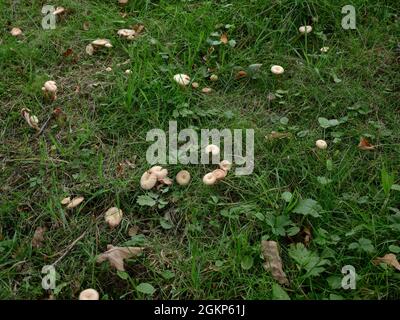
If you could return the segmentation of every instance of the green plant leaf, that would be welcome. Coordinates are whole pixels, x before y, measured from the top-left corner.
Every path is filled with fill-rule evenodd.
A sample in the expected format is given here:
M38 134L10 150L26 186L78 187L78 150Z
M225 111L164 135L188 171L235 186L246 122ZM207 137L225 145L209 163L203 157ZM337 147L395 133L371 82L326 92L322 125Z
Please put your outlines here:
M306 215L310 215L314 217L320 217L319 211L320 213L322 209L322 208L318 203L318 202L312 199L301 199L293 211L294 212L300 214Z
M147 283L140 283L137 287L136 285L136 290L142 293L149 295L153 295L156 290L155 289L151 284Z
M141 206L148 206L152 207L152 206L156 205L156 201L151 197L148 195L142 195L137 197L137 203Z
M286 292L279 284L275 283L272 286L272 298L276 300L290 300L290 298L288 294Z
M251 256L248 255L243 257L241 262L241 266L244 270L248 270L252 268L254 261L252 256Z

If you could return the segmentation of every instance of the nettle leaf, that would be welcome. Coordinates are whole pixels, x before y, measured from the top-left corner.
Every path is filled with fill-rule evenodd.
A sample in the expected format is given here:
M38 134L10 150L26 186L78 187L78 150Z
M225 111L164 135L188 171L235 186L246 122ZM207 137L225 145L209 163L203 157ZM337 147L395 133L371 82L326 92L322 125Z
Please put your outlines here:
M156 205L156 201L150 196L148 195L142 195L137 197L137 203L141 206L148 206L152 207L152 206Z
M162 228L167 230L172 228L173 226L172 222L169 220L163 217L161 217L160 220L160 224Z
M371 240L365 238L361 238L357 241L359 242L354 242L349 245L348 247L350 250L354 250L363 251L369 253L371 253L375 251L375 249L371 241Z
M322 209L322 208L318 203L318 202L312 199L301 199L293 211L294 212L300 214L306 215L310 215L314 217L320 217L320 213Z
M290 245L289 250L289 255L296 263L300 269L306 270L306 277L313 276L317 276L326 270L323 266L330 264L329 260L321 258L317 253L310 251L305 247L303 243L299 243Z

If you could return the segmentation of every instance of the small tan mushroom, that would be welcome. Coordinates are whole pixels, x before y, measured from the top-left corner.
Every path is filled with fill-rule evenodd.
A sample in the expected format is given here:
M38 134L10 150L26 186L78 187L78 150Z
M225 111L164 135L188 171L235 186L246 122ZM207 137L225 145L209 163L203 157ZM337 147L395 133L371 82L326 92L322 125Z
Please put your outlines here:
M199 83L197 82L193 82L192 84L192 88L195 89L197 89L199 87Z
M271 72L276 75L279 75L284 73L284 68L278 65L273 65L271 68Z
M153 167L149 169L149 173L154 174L156 175L158 180L162 179L167 177L168 173L168 170L166 169L164 169L160 166L153 166Z
M54 101L55 100L57 99L57 86L55 81L51 80L48 81L47 80L42 88L42 92L43 91L46 97L50 97L50 99Z
M22 30L19 28L15 27L11 29L10 34L15 37L21 36L22 34Z
M122 5L126 5L128 2L128 0L118 0L119 4Z
M68 203L68 204L66 208L69 209L71 209L76 207L81 203L84 201L84 197L80 197L82 196L74 198Z
M64 205L66 205L70 203L71 201L71 197L65 197L67 198L63 198L61 201L61 204Z
M112 68L111 67L107 67L105 70L105 71L110 72L112 71Z
M39 124L38 118L35 116L30 114L31 111L29 109L25 108L24 107L21 111L21 114L22 116L31 128L38 130L40 130L38 123Z
M131 74L132 72L132 70L128 69L126 71L125 69L125 74Z
M224 160L220 162L219 166L222 170L227 171L229 171L231 169L232 165L232 163L231 162L227 160Z
M176 176L176 180L178 184L183 186L188 185L191 179L191 177L190 173L186 170L183 170L179 172L178 173Z
M113 228L119 225L122 219L123 215L123 214L122 210L121 210L116 207L111 207L113 208L108 209L105 214L105 220L109 225L112 229Z
M99 300L99 293L94 289L89 288L82 291L79 296L79 300Z
M210 152L213 155L219 155L220 153L220 148L217 146L213 144L211 144L205 147L205 153L209 154Z
M53 13L53 15L59 15L65 12L65 8L63 7L57 7Z
M175 74L173 78L175 82L176 82L181 86L186 86L190 84L190 77L188 75L184 74Z
M204 175L203 179L203 183L207 185L211 185L215 184L217 180L216 179L215 174L214 176L213 172L211 172Z
M327 148L327 142L324 140L317 140L316 142L316 146L318 149L322 149L322 150Z
M307 34L311 32L312 30L312 26L306 25L308 26L300 26L299 28L299 32L302 34Z
M121 29L119 30L118 30L117 34L121 37L125 38L129 40L133 40L134 39L136 35L136 31L132 29Z
M93 41L92 42L91 44L95 47L106 47L111 48L112 46L112 45L108 39L97 39Z
M157 175L153 173L149 173L147 170L142 176L140 180L140 184L143 190L149 190L151 189L156 185L157 181Z
M324 47L323 47L319 50L323 53L327 53L328 52L330 48L326 46Z
M220 169L215 169L212 173L215 177L217 181L221 180L226 177L227 173L227 171Z
M201 91L203 92L201 93L206 93L207 94L212 92L212 89L208 87L203 88Z

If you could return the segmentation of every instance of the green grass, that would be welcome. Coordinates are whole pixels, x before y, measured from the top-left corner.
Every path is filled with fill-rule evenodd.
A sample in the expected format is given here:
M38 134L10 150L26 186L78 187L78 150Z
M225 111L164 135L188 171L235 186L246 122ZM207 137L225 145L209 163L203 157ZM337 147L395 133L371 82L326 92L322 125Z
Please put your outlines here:
M399 3L383 1L284 0L268 1L133 1L121 10L116 1L84 0L57 1L71 11L53 30L42 30L41 1L7 1L1 1L0 79L0 299L45 299L51 294L41 288L42 266L56 262L72 242L85 232L84 237L56 264L58 288L52 294L58 299L76 299L82 289L92 287L99 291L102 299L273 299L271 287L276 281L263 269L260 248L262 238L279 241L285 271L291 281L285 290L292 299L400 299L400 277L393 267L375 266L372 261L400 245L400 191L390 189L391 182L400 184L399 165L399 70ZM137 197L146 194L139 186L140 175L149 167L145 158L147 148L146 133L153 128L167 129L170 120L177 120L179 128L255 129L255 171L247 177L229 174L223 182L213 187L202 185L202 176L214 166L194 165L167 165L171 177L185 167L194 178L188 187L174 185L164 192L153 191L168 204L162 209L137 205ZM280 234L267 221L283 216L289 217L293 226L310 228L313 237L306 249L330 261L318 275L309 276L289 252L293 243L304 241L301 233L291 237ZM96 256L106 250L107 244L124 246L131 238L127 231L135 225L147 250L142 256L125 262L127 274L119 274L106 263L96 264ZM56 106L68 114L64 126L52 120L39 138L20 116L22 107L30 108L43 124ZM236 47L220 45L210 55L207 40L218 24L232 24L227 37L236 41ZM171 80L175 73L187 73L202 86L213 87L213 93L206 95L197 90L182 90ZM305 216L292 211L297 201L310 198L316 200L322 208L319 217ZM344 290L334 284L342 278L341 268L353 264L358 276L356 290ZM357 30L344 30L341 26L341 7L353 3L357 14ZM145 33L130 43L117 37L116 31L138 23L145 24ZM112 205L124 211L124 221L113 231L105 224L103 214ZM90 56L85 54L85 46L96 38L109 38L115 47ZM55 80L59 88L58 98L54 103L45 102L40 88L46 80ZM255 63L263 64L256 78L235 80L236 71ZM84 204L67 212L59 202L67 195L84 195ZM42 248L32 248L31 239L38 226L47 226ZM318 117L348 120L335 127L324 129L318 123ZM356 147L362 135L379 147L374 151L362 151ZM291 138L269 141L264 137L272 131L290 132ZM151 297L135 290L139 283L151 283L156 290ZM285 74L278 80L268 71L273 63L285 67ZM311 23L314 31L305 38L298 36L298 26ZM175 119L174 114L186 102L193 114ZM118 176L118 163L127 159L136 164ZM374 251L355 248L360 238L370 240ZM316 139L327 139L329 148L324 151L315 149ZM159 221L166 213L171 217L172 228L164 229ZM25 33L20 39L13 38L8 32L16 25ZM206 77L207 68L213 68L220 80L211 83ZM291 203L285 203L281 196L286 190L294 194ZM241 265L243 261L253 259L253 266L246 271ZM317 177L330 178L330 183L324 186ZM330 46L329 53L320 54L321 46ZM62 56L69 47L74 51L71 57ZM268 94L285 91L271 101ZM280 122L283 117L289 118L287 125ZM89 22L89 30L82 29L85 22ZM165 276L168 269L174 276ZM336 84L334 75L342 80Z

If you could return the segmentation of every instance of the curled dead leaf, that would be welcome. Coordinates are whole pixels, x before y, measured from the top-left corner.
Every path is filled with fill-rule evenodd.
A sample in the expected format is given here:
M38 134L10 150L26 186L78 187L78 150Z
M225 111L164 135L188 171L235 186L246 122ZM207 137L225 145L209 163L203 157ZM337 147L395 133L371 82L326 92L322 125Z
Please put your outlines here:
M262 248L262 253L265 259L264 268L272 274L273 278L279 282L280 284L285 285L289 284L287 277L283 270L282 261L280 256L277 242L273 241L269 241L263 240L261 244Z
M107 245L107 251L99 255L97 259L97 263L101 263L108 260L111 266L115 268L119 271L125 271L124 266L124 260L138 255L143 252L144 247L115 247L111 245Z
M400 264L394 254L390 253L391 254L387 254L382 257L379 257L374 260L373 259L373 264L377 265L380 263L384 263L389 265L393 267L397 270L400 271Z
M361 136L360 141L358 145L358 148L362 150L374 150L375 148L375 146L369 143L369 142L366 138L362 137Z
M21 111L21 114L22 116L31 128L32 128L39 131L40 129L38 124L39 124L38 118L35 116L30 114L31 111L29 109L25 108L24 107Z
M239 71L238 71L235 77L236 80L241 79L247 77L247 72L243 70Z
M44 234L47 229L46 227L37 227L34 233L32 240L32 246L36 248L38 248L42 246L42 242L44 241Z
M84 201L84 197L77 197L73 198L69 203L68 202L67 209L71 209L76 207Z

